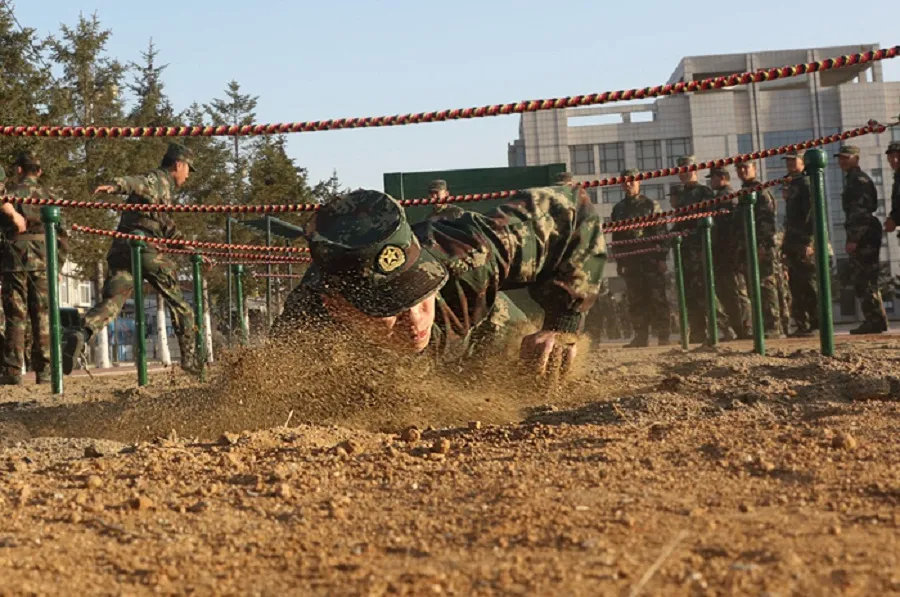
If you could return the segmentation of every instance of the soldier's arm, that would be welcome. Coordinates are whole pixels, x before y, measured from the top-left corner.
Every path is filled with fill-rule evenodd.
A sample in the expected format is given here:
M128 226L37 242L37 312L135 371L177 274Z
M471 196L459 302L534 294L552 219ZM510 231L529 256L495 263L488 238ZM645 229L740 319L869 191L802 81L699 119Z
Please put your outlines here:
M652 236L665 234L667 231L667 226L665 222L663 222L651 227L647 232L648 236ZM663 213L659 204L656 200L651 200L652 205L652 209L650 210L650 214L656 214Z
M776 206L774 198L768 190L764 190L757 195L759 199L756 205L757 246L764 248L773 248L775 245L775 237L777 232L776 211Z
M895 224L900 224L900 175L895 172L892 190L891 210L889 216Z
M803 241L806 245L812 242L814 233L814 208L812 202L811 188L807 178L805 182L800 186L801 192L799 199L800 204L804 210L805 216L803 228Z
M151 203L155 203L158 193L159 182L154 174L152 173L146 175L128 176L114 178L111 185L113 188L112 194L137 195L148 199Z
M606 247L599 215L585 194L562 188L536 188L524 193L520 199L506 203L487 215L468 213L463 217L449 222L435 222L427 231L425 243L435 246L449 257L447 263L454 275L448 284L455 285L442 291L442 295L456 311L465 314L475 323L483 318L488 310L486 297L494 297L499 290L526 287L545 311L544 330L571 332L580 331L585 315L596 299L606 258Z

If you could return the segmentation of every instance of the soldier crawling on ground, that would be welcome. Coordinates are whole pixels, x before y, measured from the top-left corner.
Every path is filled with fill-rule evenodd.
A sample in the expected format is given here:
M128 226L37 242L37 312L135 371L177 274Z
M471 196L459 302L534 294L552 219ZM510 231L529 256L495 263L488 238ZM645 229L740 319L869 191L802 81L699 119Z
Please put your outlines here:
M410 227L403 209L394 198L376 191L358 190L323 205L306 229L313 262L274 326L275 336L287 336L298 329L334 330L364 342L408 354L425 354L440 362L450 362L471 353L480 327L488 322L500 290L525 287L544 311L543 329L522 339L520 355L542 373L568 369L576 352L575 338L598 294L606 253L600 218L585 194L567 186L528 189L487 215L467 211L459 218L430 219Z

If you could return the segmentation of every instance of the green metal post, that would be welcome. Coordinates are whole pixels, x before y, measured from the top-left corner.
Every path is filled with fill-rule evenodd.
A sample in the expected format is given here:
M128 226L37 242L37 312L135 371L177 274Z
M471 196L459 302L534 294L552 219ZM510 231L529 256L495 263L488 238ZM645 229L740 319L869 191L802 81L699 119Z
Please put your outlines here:
M204 305L203 302L203 285L201 273L202 256L198 254L192 255L193 275L194 311L195 329L195 351L197 362L200 372L200 380L205 382L205 367L206 361L205 340L203 334Z
M819 148L804 153L805 173L809 176L811 185L815 220L815 252L818 290L819 310L820 347L822 355L833 356L835 351L830 271L828 259L828 249L829 243L825 197L824 170L827 162L825 152Z
M233 330L232 309L233 305L232 282L232 276L231 269L229 266L226 270L226 279L228 303L228 339L229 345L233 340ZM226 243L230 245L232 242L232 224L233 220L230 216L226 216L225 228L226 232ZM232 249L228 249L229 254Z
M134 356L138 374L138 386L146 386L148 382L146 351L146 324L144 306L142 260L143 249L147 246L143 240L131 240L131 249L132 273L134 282L135 332Z
M60 208L53 206L46 206L41 208L41 216L45 231L46 260L48 287L50 342L50 361L51 389L53 394L61 395L63 391L63 377L61 357L61 327L59 305L59 264L57 248L57 229L60 222Z
M676 291L678 302L681 344L683 349L687 350L689 347L688 324L688 317L686 303L686 298L683 269L682 250L682 237L675 237L674 259Z
M700 231L702 234L702 243L704 254L703 268L706 291L706 298L708 317L708 326L707 324L709 346L718 346L718 340L717 311L718 313L715 285L714 265L712 247L712 237L713 219L710 215L700 221Z
M246 344L249 340L249 332L244 315L243 274L243 266L239 264L234 266L235 294L238 320L239 319L242 336L242 342Z
M757 200L756 191L740 196L740 203L743 212L747 259L747 282L751 303L752 326L754 339L754 351L761 355L765 355L765 342L759 267L754 210Z
M272 297L273 281L272 274L273 272L271 264L266 264L266 271L267 275L266 280L266 318L267 330L271 325L273 320L272 313ZM272 241L271 216L267 215L265 217L266 232L265 236L266 240L266 247L272 247Z

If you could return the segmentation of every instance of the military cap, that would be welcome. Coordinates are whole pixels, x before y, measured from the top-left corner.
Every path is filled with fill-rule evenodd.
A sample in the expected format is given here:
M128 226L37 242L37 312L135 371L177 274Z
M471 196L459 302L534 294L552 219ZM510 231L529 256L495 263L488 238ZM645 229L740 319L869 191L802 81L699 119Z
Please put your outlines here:
M719 176L730 179L730 174L726 168L716 167L712 168L706 178L709 179L715 176Z
M40 159L31 152L23 151L18 154L14 162L14 166L20 167L33 166L40 167L41 165Z
M572 173L568 172L562 172L557 175L556 180L557 183L565 184L573 181L573 177Z
M435 179L430 182L428 186L428 193L446 191L448 190L448 186L446 181L442 179Z
M859 147L852 145L842 145L839 150L834 156L842 156L840 155L849 156L857 156L861 153Z
M782 155L782 159L802 159L804 155L805 151L801 149L786 153Z
M696 161L694 154L685 156L678 157L676 163L678 167L694 165Z
M334 289L357 309L373 317L390 317L410 308L441 288L449 277L448 271L418 240L411 229L402 206L393 197L374 190L357 190L324 204L311 221L306 231L314 266L326 287Z
M621 176L623 177L627 177L631 176L635 177L639 175L640 171L634 168L630 168L623 171L622 170Z
M188 164L190 171L194 171L195 169L193 164L195 155L191 149L179 143L170 143L164 156L163 160L173 161L182 161Z
M898 153L900 153L900 141L894 141L889 144L885 154Z

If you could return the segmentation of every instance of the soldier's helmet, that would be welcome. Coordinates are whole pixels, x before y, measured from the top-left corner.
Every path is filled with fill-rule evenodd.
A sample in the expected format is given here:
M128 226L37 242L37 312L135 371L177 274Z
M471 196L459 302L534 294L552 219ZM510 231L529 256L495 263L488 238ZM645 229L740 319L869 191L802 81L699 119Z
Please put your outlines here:
M695 155L687 155L685 156L678 157L676 163L678 167L690 166L696 163Z
M726 179L730 179L730 175L727 168L721 167L715 167L710 169L709 173L705 178L710 179L716 176L718 176Z
M842 156L857 156L860 154L860 150L858 146L850 145L842 145L839 150L835 155L835 157Z
M557 175L556 179L556 183L561 184L567 184L573 182L573 177L572 173L565 171L567 172L562 172Z
M410 308L440 289L448 280L449 272L419 241L412 231L402 206L390 196L374 190L357 190L326 203L311 220L306 232L313 260L312 273L319 276L325 289L334 290L363 313L375 317L390 317Z
M195 155L193 150L179 143L170 143L163 158L164 161L169 161L173 162L178 161L182 161L188 164L190 171L195 171L194 162Z

